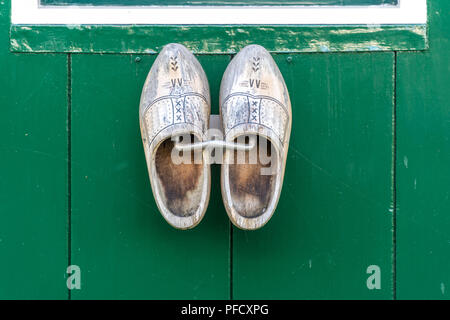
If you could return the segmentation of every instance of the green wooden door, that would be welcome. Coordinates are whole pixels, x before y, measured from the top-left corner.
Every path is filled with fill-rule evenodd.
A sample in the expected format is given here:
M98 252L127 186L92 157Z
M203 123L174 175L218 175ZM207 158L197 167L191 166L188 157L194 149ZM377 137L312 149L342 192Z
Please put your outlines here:
M104 54L87 46L81 47L85 52L75 53L63 38L61 52L38 49L39 53L9 52L30 50L9 40L10 1L0 2L0 133L3 138L0 146L0 298L114 299L365 299L448 298L450 285L449 263L450 161L450 113L448 93L449 5L446 0L429 0L430 48L422 52L399 52L395 49L378 52L281 53L275 45L274 56L286 81L292 101L293 125L284 185L278 208L270 222L258 232L243 231L231 226L223 206L220 190L219 166L213 165L211 198L205 218L195 230L177 231L170 227L159 214L151 192L139 130L138 107L142 84L156 56L151 53L132 54L123 52ZM198 54L210 82L213 114L218 114L218 94L221 77L233 53ZM81 270L81 289L69 291L66 286L68 265L78 265ZM379 289L369 286L373 270L380 270L381 281ZM24 26L21 30L32 52L37 45ZM47 4L81 4L89 1L41 0ZM356 1L360 4L393 4L397 1ZM209 44L198 43L198 48L208 48ZM85 43L96 42L88 37Z
M283 192L275 215L266 227L255 232L233 229L233 297L240 299L290 299L294 297L306 299L359 298L392 298L392 217L391 202L392 132L394 53L380 53L373 54L298 55L294 56L277 55L276 60L286 80L292 102L293 114L293 127L288 156ZM368 290L366 283L368 277L367 268L372 265L378 265L382 271L381 290Z
M68 257L67 247L68 243L68 175L67 114L68 110L67 97L67 55L59 54L36 55L30 54L14 55L9 52L9 1L1 1L0 6L0 182L0 299L66 299L68 294L65 282Z
M450 262L450 98L449 84L450 80L448 53L450 49L450 43L448 35L450 31L450 1L430 1L429 5L431 41L433 45L428 52L416 53L399 53L397 59L397 151L396 156L397 190L397 293L399 298L406 299L428 298L433 299L450 299L450 273L448 269Z
M195 229L185 232L179 232L167 224L159 213L151 191L139 129L138 108L141 89L155 56L143 56L138 63L135 56L123 55L75 55L71 57L72 83L72 194L71 255L72 263L83 266L85 289L73 293L72 298L225 299L229 298L229 222L222 210L218 170L214 171L211 199L204 221ZM215 111L217 111L218 89L220 78L229 60L227 56L204 56L200 58L210 81Z

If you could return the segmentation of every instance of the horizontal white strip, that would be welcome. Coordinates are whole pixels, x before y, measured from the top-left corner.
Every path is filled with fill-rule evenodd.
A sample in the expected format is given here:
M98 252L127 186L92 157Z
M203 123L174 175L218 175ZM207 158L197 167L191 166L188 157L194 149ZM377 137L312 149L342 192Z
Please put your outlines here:
M146 6L138 7L116 6L77 6L49 7L39 6L39 0L11 0L12 8L11 18L12 24L43 25L79 25L90 24L127 25L196 24L219 25L228 24L245 25L252 24L275 25L285 24L302 25L375 25L408 24L425 24L427 20L427 13L426 0L400 0L400 6L365 6L361 7L329 6L252 6L248 7L226 6L195 7L179 6Z

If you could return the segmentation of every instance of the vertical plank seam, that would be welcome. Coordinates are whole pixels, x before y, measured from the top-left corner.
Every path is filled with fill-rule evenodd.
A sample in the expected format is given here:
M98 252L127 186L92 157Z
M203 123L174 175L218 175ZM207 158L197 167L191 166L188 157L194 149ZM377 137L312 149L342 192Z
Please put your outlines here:
M229 260L230 268L229 266L230 290L229 294L230 296L230 300L233 300L233 225L231 221L229 221L229 228L230 232L229 237L230 241L229 242L230 249Z
M67 66L67 75L68 79L67 86L67 139L68 149L67 148L68 155L68 183L67 187L68 197L68 218L67 216L68 232L67 244L68 250L68 266L72 265L71 264L71 238L72 234L71 230L72 216L71 218L72 208L71 194L72 190L72 166L71 162L72 154L71 132L72 126L72 118L71 120L72 108L72 56L69 52L67 56L68 61ZM71 300L71 291L68 287L68 300Z
M392 200L393 228L393 268L392 272L393 278L393 300L397 300L397 233L397 62L398 52L394 50L394 59L393 82L393 109L392 118L393 124L392 162Z

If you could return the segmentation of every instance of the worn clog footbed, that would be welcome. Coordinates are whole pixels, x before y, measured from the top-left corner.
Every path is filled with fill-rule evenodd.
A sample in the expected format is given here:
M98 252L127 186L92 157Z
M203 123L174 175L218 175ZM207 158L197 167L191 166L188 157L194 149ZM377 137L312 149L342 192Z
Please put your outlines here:
M291 105L287 88L281 73L269 52L259 45L250 45L241 50L232 60L224 73L220 90L220 110L225 138L226 142L248 144L250 140L256 141L256 147L249 151L225 150L221 173L221 184L223 200L229 217L233 224L242 229L257 229L265 225L272 216L276 208L282 188L285 166L291 128Z
M171 226L180 229L189 229L197 225L203 217L209 200L210 188L210 165L205 160L207 155L202 150L192 151L181 156L174 148L179 136L198 142L204 141L209 124L210 108L210 98L209 85L204 71L195 56L186 48L179 44L170 44L165 46L156 59L148 75L142 92L139 112L141 132L152 190L158 207L162 215Z

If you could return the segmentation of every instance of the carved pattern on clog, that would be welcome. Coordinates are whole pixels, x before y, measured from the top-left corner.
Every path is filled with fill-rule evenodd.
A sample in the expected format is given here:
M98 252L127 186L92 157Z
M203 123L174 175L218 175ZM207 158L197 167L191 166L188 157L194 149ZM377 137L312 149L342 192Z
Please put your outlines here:
M178 70L178 65L177 56L174 56L170 57L170 64L171 70L176 71Z
M188 93L183 95L171 96L164 96L157 99L150 104L144 111L144 122L148 137L151 144L157 135L163 130L171 126L184 123L192 125L198 128L200 132L205 132L207 127L205 111L208 107L207 99L200 94L194 93Z
M260 57L253 57L252 66L252 70L255 72L259 71L260 67Z
M289 121L289 114L284 105L279 101L271 97L262 95L252 95L247 93L237 92L239 93L234 93L225 98L222 107L222 116L224 120L224 124L225 136L234 128L240 125L249 124L255 124L263 126L273 131L278 137L283 146L286 136L286 132Z

